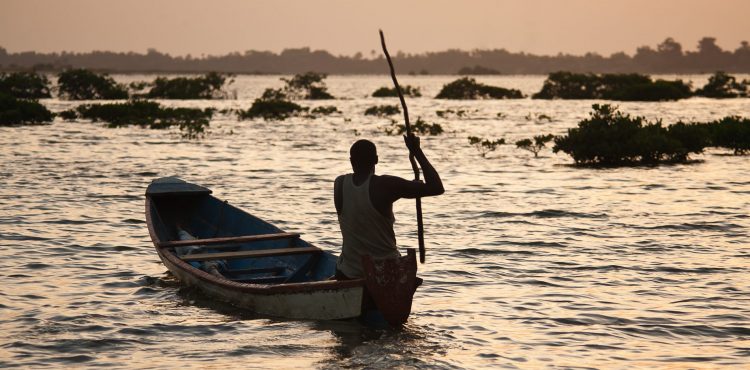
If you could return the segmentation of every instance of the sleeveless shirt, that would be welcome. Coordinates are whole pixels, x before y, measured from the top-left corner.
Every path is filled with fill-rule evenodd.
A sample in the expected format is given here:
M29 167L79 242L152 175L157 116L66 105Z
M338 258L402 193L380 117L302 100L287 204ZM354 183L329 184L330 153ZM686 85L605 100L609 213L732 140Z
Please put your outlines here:
M342 251L337 261L337 268L349 278L359 278L364 276L361 260L363 255L369 255L376 259L391 258L400 256L397 247L393 226L395 218L391 210L389 217L383 216L371 203L369 191L372 174L361 185L354 185L353 174L346 174L341 182L342 204L338 218L343 240Z

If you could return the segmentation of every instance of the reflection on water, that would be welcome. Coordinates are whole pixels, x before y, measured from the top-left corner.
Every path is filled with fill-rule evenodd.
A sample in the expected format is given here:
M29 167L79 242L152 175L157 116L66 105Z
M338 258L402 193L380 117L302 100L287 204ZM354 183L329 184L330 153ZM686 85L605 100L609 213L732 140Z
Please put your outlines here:
M334 101L344 116L312 120L296 118L283 122L240 122L220 115L211 123L213 134L204 141L183 141L177 133L129 128L107 129L98 124L56 122L50 127L0 128L0 367L83 366L301 368L400 367L449 368L631 367L684 368L744 367L750 362L750 250L748 238L750 199L750 159L711 149L691 165L610 169L576 169L569 158L546 151L537 158L506 145L484 159L467 143L466 136L504 137L510 142L541 133L562 133L587 115L591 101L444 101L425 98L409 99L412 114L443 125L448 134L423 139L423 146L445 181L446 195L424 200L428 263L418 267L425 283L416 294L411 321L401 330L366 327L356 320L327 322L283 320L255 315L207 298L178 284L160 263L149 241L143 214L143 194L150 179L174 174L212 188L216 195L328 250L339 251L340 239L331 197L334 176L349 171L347 148L356 138L369 137L380 147L378 171L409 178L412 174L401 138L384 136L382 128L391 122L362 114L367 107L389 101L366 96L390 81L385 77L329 77L330 92L353 99ZM666 120L705 120L750 112L750 100L691 100L665 103L620 103L623 111ZM278 85L276 77L239 77L239 100L162 102L172 106L244 108L265 88ZM416 245L413 203L403 200L395 205L398 241L403 247ZM544 77L500 76L480 80L532 93L540 88ZM403 77L403 83L418 86L430 97L451 77ZM472 112L470 120L441 119L435 110L462 109ZM72 107L72 102L45 100L55 111ZM553 116L551 123L526 120L529 113ZM701 85L707 76L694 76L694 84ZM119 76L123 82L143 76Z

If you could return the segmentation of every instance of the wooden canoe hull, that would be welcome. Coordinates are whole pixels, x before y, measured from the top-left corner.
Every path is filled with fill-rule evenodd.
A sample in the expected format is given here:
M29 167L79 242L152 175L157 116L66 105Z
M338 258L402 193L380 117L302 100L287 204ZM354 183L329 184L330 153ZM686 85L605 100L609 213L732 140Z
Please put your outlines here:
M176 278L184 285L197 288L207 295L240 308L249 310L259 314L285 318L322 320L355 318L361 315L364 290L363 285L347 284L343 286L319 287L305 287L306 283L299 283L287 292L249 292L247 287L235 287L225 284L217 284L206 280L194 272L179 267L166 258L162 258L163 263ZM252 288L263 290L264 286L258 285ZM195 269L191 265L188 269Z

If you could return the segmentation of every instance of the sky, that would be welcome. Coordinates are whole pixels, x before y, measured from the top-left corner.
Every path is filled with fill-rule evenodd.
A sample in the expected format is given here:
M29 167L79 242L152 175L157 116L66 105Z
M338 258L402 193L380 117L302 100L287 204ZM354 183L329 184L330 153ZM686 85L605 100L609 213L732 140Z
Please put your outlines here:
M27 51L48 52L70 51L87 52L95 50L144 52L150 48L176 55L222 55L234 51L259 50L278 52L287 48L307 47L327 50L337 55L352 55L360 51L366 57L379 48L377 29L384 29L390 50L411 53L457 49L467 50L504 48L510 51L549 55L560 53L579 54L594 52L605 55L622 50L632 55L638 46L649 45L654 47L669 36L680 42L685 50L695 50L698 40L704 36L716 37L720 46L726 50L734 50L742 40L750 40L750 0L477 0L381 0L377 1L311 0L218 0L206 1L184 0L49 0L0 0L0 46L11 52Z

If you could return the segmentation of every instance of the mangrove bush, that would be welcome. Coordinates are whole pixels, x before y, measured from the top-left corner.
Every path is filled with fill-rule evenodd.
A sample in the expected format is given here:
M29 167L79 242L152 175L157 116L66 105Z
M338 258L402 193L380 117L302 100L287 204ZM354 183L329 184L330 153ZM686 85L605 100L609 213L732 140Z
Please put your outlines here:
M649 122L643 117L634 117L623 113L613 106L595 104L589 118L580 122L576 128L569 129L566 135L555 137L554 152L562 151L572 156L576 164L597 165L618 165L651 164L661 162L686 162L690 153L701 153L709 141L698 141L682 142L687 137L693 138L695 133L685 132L699 126L692 125L671 129L662 126L661 121Z
M323 81L327 76L326 74L313 72L308 72L301 74L297 74L290 79L282 78L281 80L285 82L284 93L289 97L295 99L319 100L330 99L335 99L327 90L327 87Z
M654 101L677 100L690 97L692 93L690 85L680 80L673 81L659 80L653 81L649 76L637 74L604 74L600 75L565 72L556 72L550 74L545 81L541 91L532 95L532 99L596 99L626 101Z
M382 117L387 116L399 114L401 111L398 105L378 105L377 106L373 106L366 109L364 113L366 115L373 115Z
M49 81L46 76L32 72L16 72L12 73L0 73L0 94L4 94L21 99L33 99L50 98Z
M307 112L308 108L299 105L289 100L284 91L277 89L266 89L260 98L255 99L251 107L246 110L238 110L237 114L239 119L246 119L261 118L265 120L283 120L293 116Z
M227 98L227 93L222 90L228 76L221 73L211 72L199 77L179 77L173 78L159 77L154 80L151 88L146 95L149 98L172 99L212 99Z
M87 100L110 99L128 99L127 87L117 83L110 77L106 74L98 74L85 69L69 69L58 74L58 84L60 97L71 100Z
M504 138L492 140L478 137L474 136L469 136L468 139L470 145L474 146L483 158L489 153L496 150L498 146L505 144L505 140Z
M395 87L391 88L385 87L381 87L372 93L372 97L399 97ZM401 87L402 94L406 97L421 97L421 90L417 87L413 87L409 85L405 85Z
M734 154L739 155L750 154L750 119L734 116L730 116L705 124L711 135L712 146L720 147L733 150Z
M516 147L520 149L529 151L533 153L535 158L538 157L538 153L544 148L545 148L546 144L554 139L554 135L549 134L547 135L537 135L530 139L523 139L515 142Z
M746 97L750 96L750 81L746 80L738 82L735 77L720 71L709 77L709 81L700 89L696 90L695 95L713 98L731 98Z
M20 99L4 93L0 93L0 126L8 126L32 124L39 124L51 122L54 116L44 105L32 100Z
M416 134L423 135L441 135L444 131L441 125L437 123L430 124L421 119L419 116L416 121L411 123L411 132ZM400 124L394 121L390 127L385 128L385 133L389 135L402 135L406 133L406 129L405 124Z
M320 107L313 108L310 112L311 114L316 115L327 115L343 113L335 106L318 106Z
M122 103L96 104L84 104L77 107L76 112L78 117L91 120L95 122L107 122L109 127L120 127L133 125L155 129L164 129L177 125L187 138L194 138L203 134L214 112L214 109L179 108L164 107L155 102L140 100L133 100Z
M510 89L482 84L477 82L474 78L464 77L444 85L436 97L438 99L460 99L464 100L471 99L519 99L525 97L520 91L515 89Z

